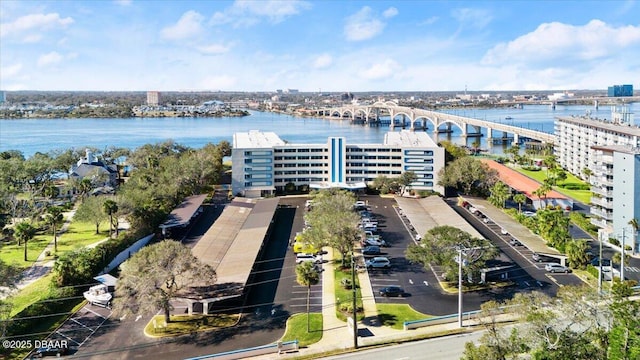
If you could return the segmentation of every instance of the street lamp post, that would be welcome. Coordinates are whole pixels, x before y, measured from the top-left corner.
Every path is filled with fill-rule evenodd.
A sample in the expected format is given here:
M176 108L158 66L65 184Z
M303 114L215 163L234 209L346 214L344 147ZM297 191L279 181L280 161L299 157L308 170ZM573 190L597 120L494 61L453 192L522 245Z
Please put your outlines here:
M353 334L354 348L358 350L358 340L357 317L357 295L355 277L355 255L352 251L352 274L353 306Z
M625 228L622 228L622 232L621 251L621 259L620 278L621 282L624 282L625 276L624 278L624 273L625 253Z

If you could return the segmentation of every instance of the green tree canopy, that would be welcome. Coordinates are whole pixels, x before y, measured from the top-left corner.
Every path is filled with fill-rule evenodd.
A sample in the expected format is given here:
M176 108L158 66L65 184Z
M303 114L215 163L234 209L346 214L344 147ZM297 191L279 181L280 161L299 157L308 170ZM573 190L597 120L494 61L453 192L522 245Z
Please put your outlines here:
M180 292L188 288L197 286L206 287L215 284L216 278L215 271L209 266L202 263L191 253L191 249L174 240L166 240L158 243L146 246L121 265L121 271L114 299L114 312L121 314L152 314L160 310L164 312L166 322L170 322L171 300L179 296Z
M497 180L497 171L490 169L487 165L472 157L467 156L458 159L449 164L444 168L440 170L438 184L445 187L450 187L463 194L472 195L485 195Z
M459 250L463 249L463 272L467 275L466 278L475 274L485 265L486 261L492 259L497 255L498 251L487 239L475 238L468 233L457 228L445 225L433 228L426 233L423 237L420 244L410 244L405 253L407 259L412 262L422 264L425 268L429 268L430 264L441 266L447 275L447 278L458 278L458 272Z

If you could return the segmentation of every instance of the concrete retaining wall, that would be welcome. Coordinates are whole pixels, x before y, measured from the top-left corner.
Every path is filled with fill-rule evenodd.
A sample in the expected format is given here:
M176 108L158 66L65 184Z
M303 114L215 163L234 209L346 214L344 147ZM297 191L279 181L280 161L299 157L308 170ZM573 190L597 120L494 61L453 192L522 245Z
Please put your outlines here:
M130 256L138 251L147 244L150 240L154 238L155 234L151 234L137 241L129 247L123 251L118 254L105 268L101 274L104 274L109 272L120 265L122 263L127 260Z

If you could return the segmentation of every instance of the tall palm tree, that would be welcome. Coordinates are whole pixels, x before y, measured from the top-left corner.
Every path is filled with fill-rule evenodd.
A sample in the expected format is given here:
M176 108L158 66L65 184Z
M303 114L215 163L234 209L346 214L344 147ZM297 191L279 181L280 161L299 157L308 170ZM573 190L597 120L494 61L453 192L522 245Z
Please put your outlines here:
M24 261L28 261L27 258L27 246L28 242L35 236L36 232L36 228L32 226L29 222L24 221L19 223L15 227L15 235L18 239L24 243Z
M105 213L109 215L109 222L110 226L109 229L109 237L111 238L112 234L112 230L114 227L114 223L113 218L115 213L116 214L118 210L118 206L116 202L112 200L108 199L110 200L106 200L103 204L103 209ZM116 222L115 226L116 232L116 237L117 235L117 230L118 226L117 223L117 216L116 218Z
M64 217L62 213L62 208L56 206L52 206L47 208L46 221L51 225L54 239L54 252L57 252L57 230L59 225L61 226L64 221Z
M307 295L307 332L311 331L310 330L310 290L311 286L317 284L319 281L319 272L316 270L315 265L312 261L306 261L296 266L296 281L302 286L307 286L308 290Z
M522 212L522 206L525 202L526 204L526 195L522 194L523 193L518 193L513 196L513 200L518 204L518 212Z

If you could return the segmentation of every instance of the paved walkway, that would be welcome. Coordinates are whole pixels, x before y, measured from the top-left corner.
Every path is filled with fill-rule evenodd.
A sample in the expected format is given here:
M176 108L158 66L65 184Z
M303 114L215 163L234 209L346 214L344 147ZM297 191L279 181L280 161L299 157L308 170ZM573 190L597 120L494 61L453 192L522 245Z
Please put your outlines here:
M52 270L55 260L47 259L47 253L53 253L55 245L54 239L52 239L43 250L35 261L28 269L24 270L18 282L16 283L14 288L9 291L0 291L0 300L4 299L10 295L22 289L46 275ZM65 221L57 233L58 238L59 240L60 235L67 231L72 219L75 214L75 209L63 213Z

